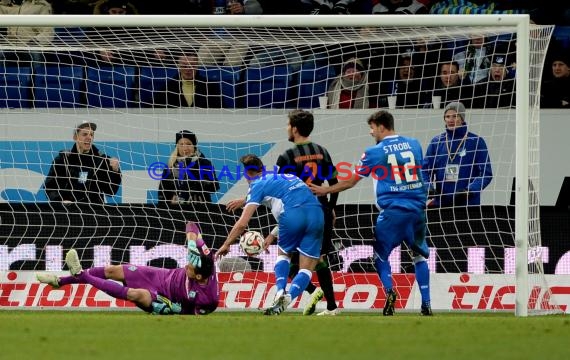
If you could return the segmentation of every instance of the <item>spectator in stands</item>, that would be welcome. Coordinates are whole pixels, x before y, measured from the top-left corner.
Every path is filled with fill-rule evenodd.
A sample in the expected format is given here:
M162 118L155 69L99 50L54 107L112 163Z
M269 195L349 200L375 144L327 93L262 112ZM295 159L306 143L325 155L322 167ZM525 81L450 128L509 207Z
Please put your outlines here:
M405 50L404 52L410 52L412 59L412 64L414 64L416 73L416 77L421 79L422 83L422 90L432 91L439 73L438 65L445 59L451 58L450 50L444 47L444 43L436 39L425 39L419 39L414 42L411 48Z
M551 60L552 79L543 81L541 95L541 108L570 108L570 57L568 54L568 48L564 52L559 52L554 55Z
M489 56L489 51L485 43L485 37L476 35L473 35L465 48L454 55L452 59L459 64L459 73L462 79L468 77L469 81L474 84L488 77L491 63Z
M199 64L205 66L243 66L246 61L245 59L248 53L249 48L248 44L231 41L231 30L219 29L213 29L217 33L215 37L228 37L229 41L225 42L213 41L204 41L198 50L198 56ZM211 14L220 15L250 15L249 11L254 11L254 14L257 13L258 7L245 6L243 0L222 0L220 1L213 1L211 7ZM219 2L223 7L217 6Z
M127 0L99 0L94 5L93 14L98 15L135 15L139 13L135 5ZM127 51L100 50L96 56L95 60L96 62L101 61L107 63L103 65L115 64L134 65L135 63L133 52ZM96 31L97 36L101 36L101 39L107 42L117 41L113 38L119 38L123 36L131 37L132 35L125 29L118 29L113 32L113 37L112 37L104 31L100 33ZM89 36L94 37L95 33Z
M519 14L528 12L528 10L523 7L526 3L533 7L536 5L536 1L524 1L502 0L488 1L474 0L470 1L464 0L438 0L430 7L430 13L435 14Z
M198 76L198 57L196 53L190 50L185 50L177 57L176 62L178 70L178 77L167 80L165 91L159 92L154 101L153 107L174 107L221 108L221 92L219 83L208 83L203 79Z
M145 14L162 15L200 15L213 14L213 0L178 0L163 2L144 1L136 0L141 13Z
M367 70L367 76L369 99L369 108L387 107L387 98L379 95L390 92L386 89L385 83L381 81L385 77L388 79L394 79L395 65L389 65L389 60L394 58L387 54L391 48L380 41L372 41L366 44L359 44L352 50L346 43L343 47L333 48L329 47L323 50L328 57L330 65L338 65L333 67L335 73L340 73L343 54L354 53L356 58L360 59ZM373 35L376 29L364 28L359 31L364 36L368 36L368 32Z
M457 62L453 61L448 61L440 64L439 76L436 81L434 89L432 93L433 96L441 96L441 103L443 108L450 102L454 102L461 101L467 108L471 107L473 92L473 87L468 78L461 79L459 75L459 66Z
M51 2L53 9L53 14L82 14L86 15L94 13L93 12L94 3L93 0L52 0Z
M402 57L410 57L413 65L414 77L420 80L420 87L422 92L426 91L431 92L434 86L438 63L444 58L449 50L443 47L441 42L425 39L415 39L417 40L403 41L397 46L385 43L371 43L369 46L369 55L359 56L362 59L369 59L370 63L368 74L368 80L370 88L371 102L371 107L387 107L387 95L392 95L394 88L394 79L399 79L399 66L402 61ZM366 29L360 32L365 36L374 35L375 31L372 29ZM419 95L419 104L424 103L423 95Z
M176 146L172 153L168 161L168 168L164 170L158 191L159 193L159 202L166 204L173 204L186 203L195 201L202 202L211 202L211 194L219 190L219 185L213 164L198 150L197 137L193 132L187 130L183 130L176 133Z
M38 62L43 60L42 52L23 50L30 46L47 46L52 42L54 35L54 27L22 26L11 26L6 29L6 40L14 46L20 47L23 49L13 52L9 52L5 51L0 53L0 58L4 58L7 62L14 62L14 65L23 62L27 62L31 61ZM52 15L52 7L50 3L44 0L0 0L0 15Z
M372 13L375 14L428 14L428 9L426 5L420 1L416 0L371 0L372 6Z
M106 195L112 196L116 194L121 183L122 177L118 159L101 153L98 148L92 144L97 126L94 122L84 122L77 125L73 131L73 139L75 143L71 150L62 150L53 161L44 185L45 191L50 201L104 204Z
M322 14L348 14L358 12L360 12L356 10L359 9L360 5L358 0L301 0L305 8L307 13L315 15Z
M395 80L393 83L391 95L396 96L397 97L396 106L400 108L417 108L423 106L424 100L422 97L421 80L416 74L416 68L412 62L412 58L410 54L405 54L399 58L397 71Z
M465 119L465 106L460 102L451 102L444 108L444 120L446 128L443 133L433 138L427 148L422 167L422 176L429 190L428 201L428 207L438 207L476 205L480 204L481 191L487 187L492 180L493 175L490 159L485 141L479 136L468 131Z
M367 75L367 71L362 62L356 58L350 58L348 61L344 62L341 73L330 85L327 93L328 101L328 108L335 109L364 109L369 108L369 98Z
M93 14L97 15L101 14L112 15L120 15L137 14L139 13L137 8L134 4L127 0L98 0L94 5Z
M252 46L250 49L251 57L248 61L248 65L253 67L274 66L281 66L286 65L289 69L290 72L296 72L300 69L303 59L296 47L292 46Z
M248 0L244 2L245 11L243 11L247 14L275 14L279 15L288 14L303 14L307 13L306 7L307 5L303 2L306 0L290 0L286 1L264 0Z
M507 59L507 55L494 55L490 71L488 78L481 81L475 85L474 93L473 108L510 108L516 106L515 83L515 79L507 77L508 73L506 65Z
M201 46L198 52L199 64L206 66L242 66L246 64L252 66L271 66L287 64L293 72L300 68L301 56L296 48L292 46L270 46L264 45L252 46L242 43L234 43L230 41L226 44L219 42L209 42ZM289 0L285 2L270 0L228 0L225 12L221 12L213 8L212 14L247 15L272 14L302 14L307 12L307 6L318 8L321 2L325 8L330 5L329 13L346 13L345 5L347 6L358 1L355 0L337 0L332 2L327 0L308 1L302 0ZM218 36L227 36L222 29L218 29ZM239 35L247 37L247 30L242 29Z

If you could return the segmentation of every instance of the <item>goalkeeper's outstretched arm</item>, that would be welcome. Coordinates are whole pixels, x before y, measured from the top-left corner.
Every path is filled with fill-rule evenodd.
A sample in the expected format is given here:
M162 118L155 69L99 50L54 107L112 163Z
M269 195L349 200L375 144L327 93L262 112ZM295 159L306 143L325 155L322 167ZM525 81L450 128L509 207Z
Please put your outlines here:
M211 256L210 250L203 240L200 228L196 223L189 221L186 225L186 235L188 255L188 262L196 267L200 267L201 263L200 256L203 255L207 256Z

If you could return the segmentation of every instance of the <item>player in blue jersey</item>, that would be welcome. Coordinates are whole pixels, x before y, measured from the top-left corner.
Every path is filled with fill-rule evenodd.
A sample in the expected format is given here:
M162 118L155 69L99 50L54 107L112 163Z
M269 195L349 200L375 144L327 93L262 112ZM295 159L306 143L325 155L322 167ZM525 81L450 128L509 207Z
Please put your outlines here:
M426 259L430 256L425 237L426 231L426 223L425 210L427 198L427 192L421 177L421 166L423 158L422 147L416 139L397 135L394 126L394 118L389 112L381 110L371 115L368 119L371 134L378 144L366 149L351 178L328 187L309 185L315 194L320 196L343 191L353 187L363 178L373 175L377 204L380 210L375 229L374 257L376 268L386 292L386 300L383 315L393 315L397 296L393 288L392 276L388 257L393 249L405 242L413 252L416 278L420 291L422 300L421 315L432 315L430 300L429 279L429 271Z
M286 309L291 302L305 290L312 276L312 272L319 261L324 227L324 217L322 207L320 203L305 183L295 175L266 172L262 162L256 155L245 155L240 160L244 167L245 177L250 185L244 209L240 217L229 233L226 240L216 253L217 258L226 255L229 251L230 245L235 242L246 229L250 219L257 209L268 197L281 200L283 208L278 217L279 230L278 247L278 256L274 267L277 292L273 304L265 310L264 315L278 315ZM300 270L292 280L288 294L286 290L291 256L294 251L299 251L299 264Z

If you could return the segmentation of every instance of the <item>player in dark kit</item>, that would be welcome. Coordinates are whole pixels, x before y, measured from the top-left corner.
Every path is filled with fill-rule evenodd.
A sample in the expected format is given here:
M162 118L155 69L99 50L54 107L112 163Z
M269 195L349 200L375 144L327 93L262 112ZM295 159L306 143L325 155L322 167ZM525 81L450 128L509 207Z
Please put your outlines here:
M336 169L326 148L311 141L309 137L314 127L314 118L311 112L301 110L294 110L289 113L287 129L289 141L295 144L278 157L277 164L280 173L288 173L296 175L308 184L322 185L325 179L330 187L338 182ZM321 289L310 283L305 290L312 294L311 300L304 309L304 315L310 315L314 313L318 303L324 296L327 301L327 309L316 315L337 315L339 311L334 296L332 275L325 256L335 250L332 241L332 233L335 215L334 210L339 194L330 194L330 198L325 195L318 198L323 207L325 223L321 253L321 259L315 268ZM289 277L294 277L299 269L298 260L294 258L291 264Z

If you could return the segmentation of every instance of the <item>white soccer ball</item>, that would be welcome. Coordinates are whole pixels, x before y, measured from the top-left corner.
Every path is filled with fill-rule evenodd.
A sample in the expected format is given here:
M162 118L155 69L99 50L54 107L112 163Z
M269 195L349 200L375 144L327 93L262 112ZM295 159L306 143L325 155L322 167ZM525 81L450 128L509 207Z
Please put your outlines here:
M239 244L242 250L249 256L253 256L258 254L262 251L264 244L264 238L262 234L256 231L247 231L240 237Z

